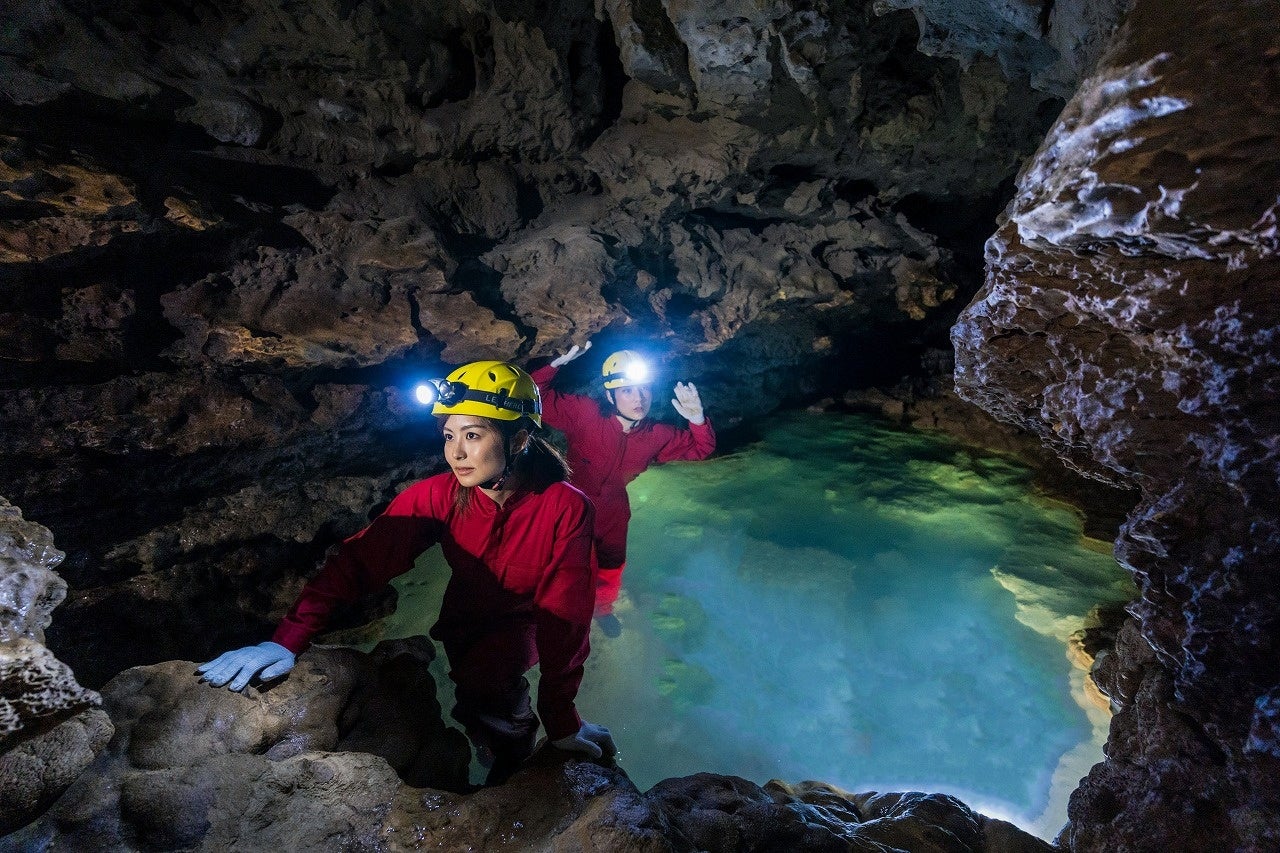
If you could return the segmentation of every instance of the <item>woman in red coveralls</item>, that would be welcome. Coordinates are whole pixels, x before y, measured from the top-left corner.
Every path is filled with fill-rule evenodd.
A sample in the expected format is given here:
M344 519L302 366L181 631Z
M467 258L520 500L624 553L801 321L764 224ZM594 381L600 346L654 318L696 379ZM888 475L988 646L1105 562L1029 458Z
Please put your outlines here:
M590 560L593 508L582 492L567 483L568 468L556 449L532 433L541 426L541 406L537 386L522 369L499 361L469 363L433 385L440 393L431 411L441 419L449 471L408 486L371 525L343 542L302 592L269 642L228 652L198 669L209 684L240 690L258 673L264 681L284 674L324 626L334 606L373 591L412 568L418 555L438 543L453 571L432 636L443 643L457 690L454 718L466 729L482 764L491 764L488 784L503 782L533 750L540 717L553 746L598 757L616 752L608 729L581 720L574 704L588 654L595 585ZM524 672L539 663L541 678L535 717Z
M715 432L705 416L698 391L692 383L675 383L672 405L689 423L687 430L647 419L653 402L653 389L646 365L637 353L626 349L609 355L602 367L605 406L590 397L558 393L550 386L559 368L591 348L589 341L584 348L576 347L531 374L542 395L546 422L565 433L573 482L590 497L596 509L592 559L598 574L595 615L607 637L617 637L622 627L613 612L625 565L627 532L631 512L626 485L653 464L679 460L703 460L713 453L716 445Z

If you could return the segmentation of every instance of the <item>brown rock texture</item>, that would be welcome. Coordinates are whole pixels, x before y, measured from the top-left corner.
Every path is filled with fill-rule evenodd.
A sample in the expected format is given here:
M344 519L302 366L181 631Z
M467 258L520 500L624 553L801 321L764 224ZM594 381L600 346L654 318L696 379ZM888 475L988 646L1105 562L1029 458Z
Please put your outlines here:
M1064 842L1074 850L1260 850L1280 848L1280 729L1280 602L1272 576L1280 553L1280 383L1277 372L1280 176L1280 32L1264 5L1159 4L1139 2L1023 173L1003 225L987 246L988 282L954 328L959 393L1001 418L1034 431L1070 465L1098 479L1137 486L1143 495L1117 540L1117 558L1134 572L1142 594L1131 610L1146 650L1127 633L1099 680L1117 708L1106 756L1073 796Z
M1040 140L1062 98L1033 84L1040 67L983 58L1053 42L1067 29L1088 42L1110 27L1118 9L1037 34L1022 11L961 60L923 54L916 15L873 4L587 2L421 3L243 0L213 5L125 0L110 7L16 0L0 33L0 481L29 517L59 531L71 593L50 630L50 643L95 687L130 665L204 656L262 636L330 543L353 532L402 482L437 470L434 424L404 393L417 380L473 358L542 359L594 338L598 355L640 341L662 354L670 377L696 381L718 426L727 428L829 386L867 380L867 370L917 371L924 341L937 343L977 281L977 246L1008 192L1008 179ZM241 524L243 518L288 519L297 511L312 527ZM586 358L562 376L566 385L590 381ZM974 5L961 14L980 29L990 17ZM85 642L97 630L122 638L117 645ZM861 352L886 340L874 369Z
M0 850L242 849L317 850L594 850L639 853L750 850L871 851L899 849L930 853L1043 853L1049 846L1004 823L979 816L951 797L917 793L852 795L819 783L755 785L742 779L706 774L666 781L642 795L619 767L594 764L545 747L503 786L472 790L465 780L470 748L462 734L444 726L429 673L430 642L420 637L378 645L369 656L349 649L312 648L285 679L238 694L200 682L191 662L174 661L125 671L103 688L104 706L115 722L115 733L103 754L39 820L0 839Z
M105 752L43 818L3 842L10 845L50 844L53 849L231 849L239 845L255 849L374 849L373 840L401 779L452 789L464 789L470 748L461 732L444 727L434 681L425 669L435 651L422 637L382 644L368 656L350 649L312 649L282 681L236 693L200 682L192 662L175 661L125 671L103 688L104 708L117 725Z

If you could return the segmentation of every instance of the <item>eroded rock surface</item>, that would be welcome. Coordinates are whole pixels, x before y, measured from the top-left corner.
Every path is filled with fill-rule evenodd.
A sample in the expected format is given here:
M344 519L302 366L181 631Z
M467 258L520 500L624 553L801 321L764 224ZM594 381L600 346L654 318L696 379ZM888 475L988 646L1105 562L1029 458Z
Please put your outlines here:
M1271 576L1280 553L1280 444L1280 387L1277 376L1280 317L1273 294L1280 270L1276 217L1280 199L1280 75L1278 30L1261 7L1139 3L1023 174L1001 230L988 242L988 283L954 329L959 391L1000 417L1036 432L1072 466L1100 480L1136 485L1143 495L1117 540L1117 556L1138 579L1142 598L1131 609L1146 650L1129 631L1099 679L1117 709L1105 762L1095 768L1072 798L1066 841L1075 850L1262 850L1280 846L1280 796L1268 781L1280 774L1272 712L1280 671L1280 602Z
M1061 104L1061 92L1037 88L1031 66L923 54L916 16L887 6L595 2L479 4L239 0L209 8L127 1L106 10L35 0L14 5L0 39L0 479L29 516L59 531L72 592L49 637L85 683L98 686L128 665L207 656L230 644L259 639L330 543L350 533L404 481L436 471L434 424L404 394L417 379L474 358L542 359L594 338L601 359L613 345L649 344L673 379L694 380L722 429L830 386L865 380L862 353L870 343L882 371L918 370L917 349L940 342L964 299L977 288L976 252L1019 164L1033 150ZM1021 25L992 32L990 44L1048 45L1052 38ZM1113 10L1065 27L1085 41L1108 29ZM90 624L124 639L119 645L85 643ZM592 377L584 359L561 377L582 387ZM312 536L286 520L295 512L311 524ZM988 17L974 5L964 16L980 27Z
M384 643L368 655L349 649L314 649L303 656L285 680L236 693L201 682L192 662L173 661L123 672L102 689L104 708L117 725L106 751L40 821L6 840L12 849L47 843L54 849L230 849L239 844L257 849L369 849L401 779L457 790L465 788L470 748L461 732L444 727L433 681L426 668L434 652L431 642L422 637Z
M111 733L111 722L96 707L102 702L98 694L79 685L72 671L44 645L44 631L66 594L66 583L53 571L65 555L56 548L49 529L24 519L20 510L0 496L0 834L11 831L35 817L53 798L66 789L104 746Z
M852 795L819 783L755 785L743 779L707 774L665 781L641 794L620 768L575 759L552 749L543 749L503 786L472 790L465 782L470 748L462 734L444 726L428 672L430 642L421 637L381 644L369 656L350 649L312 648L284 680L237 694L199 682L191 662L174 661L125 671L103 688L104 706L116 723L115 735L103 755L39 821L0 840L0 850L276 849L281 850L596 850L623 853L682 853L749 850L872 851L897 849L934 853L1043 853L1049 846L1006 824L980 816L952 797L917 793Z

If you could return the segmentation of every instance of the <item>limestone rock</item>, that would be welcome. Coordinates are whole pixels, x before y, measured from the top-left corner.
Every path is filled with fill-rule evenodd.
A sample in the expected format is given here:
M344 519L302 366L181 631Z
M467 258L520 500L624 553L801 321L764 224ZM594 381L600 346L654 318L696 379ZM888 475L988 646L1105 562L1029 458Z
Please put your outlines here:
M461 732L445 727L428 667L433 651L429 640L421 637L380 644L369 656L351 649L313 647L285 678L235 693L200 682L191 662L175 661L124 671L103 689L105 707L116 727L106 750L37 821L0 839L0 850L46 849L250 849L449 850L548 849L688 853L698 850L909 850L957 853L1044 853L1045 845L1005 824L983 818L949 796L919 794L848 794L819 783L754 785L746 780L708 774L666 781L642 795L613 762L596 763L545 747L503 785L473 791L466 778L470 747ZM79 750L111 730L102 718L86 717L49 734L48 739ZM24 778L36 761L24 753L0 761ZM26 784L20 790L43 808L49 796Z
M537 330L534 346L543 350L547 341L584 340L608 324L609 307L601 294L613 277L616 262L602 237L583 228L547 229L517 242L495 248L482 259L503 276L502 290L524 325Z
M66 584L53 570L66 556L55 547L52 534L46 527L24 519L20 510L0 496L0 642L12 642L21 638L43 644L44 630L50 623L53 611L66 597Z
M109 718L102 710L94 708L78 714L0 754L0 836L14 831L40 814L80 775L105 748L114 730Z
M975 853L1045 853L1054 848L1007 824L977 815L956 799L941 794L907 793L876 793L850 794L823 783L811 782L790 785L774 780L762 787L740 778L709 773L658 782L648 795L656 801L673 825L692 841L696 849L721 853L742 850L864 851L909 850L918 853L970 852Z
M391 851L432 849L455 850L545 849L560 850L605 850L623 853L682 853L693 849L672 826L666 814L646 795L641 795L623 772L544 749L504 785L464 795L405 787L397 793L381 839Z
M68 786L104 747L112 726L95 707L101 703L100 695L79 685L71 669L44 646L44 629L48 627L54 610L66 595L67 584L53 571L65 555L55 548L49 529L24 519L20 510L0 496L0 771L0 835L26 823Z
M1275 210L1280 191L1280 111L1275 102L1277 31L1262 9L1197 2L1158 5L1140 0L1022 175L1000 231L987 243L987 284L954 328L958 391L1002 419L1030 429L1072 466L1095 478L1138 486L1143 494L1116 541L1116 557L1134 573L1142 595L1130 608L1138 623L1122 632L1114 659L1099 662L1100 685L1118 708L1106 756L1073 796L1063 840L1076 850L1127 849L1254 850L1280 845L1280 796L1262 780L1279 772L1266 719L1280 652L1280 603L1269 575L1280 553L1280 452L1274 439L1280 404L1275 378L1277 311L1271 285L1280 274Z
M80 686L70 668L60 661L43 645L24 638L0 643L0 746L11 746L77 711L99 704L100 699L97 694Z
M344 244L318 253L263 249L254 261L240 264L224 277L214 277L177 290L163 298L167 315L187 336L171 353L181 358L210 360L233 365L256 363L285 366L313 365L350 366L382 362L415 347L419 338L412 322L413 301L419 289L439 289L444 279L409 243L401 223L348 223L333 215L316 215L306 227L324 231L326 237Z
M52 570L65 556L54 547L52 534L43 526L24 520L19 509L0 497L0 746L10 747L71 714L99 704L99 695L78 685L73 673L44 646L44 629L48 627L54 610L66 595L66 583Z
M200 682L193 663L177 661L125 671L103 689L105 709L116 723L116 734L101 757L40 820L10 838L5 843L49 843L80 849L121 849L137 837L156 847L319 849L371 849L399 781L397 770L418 782L457 789L465 786L469 747L461 733L445 727L426 666L434 652L429 641L419 638L379 646L371 656L347 649L314 649L301 656L294 670L281 681L235 693Z
M920 27L920 51L930 55L952 56L967 65L981 55L995 55L1008 75L1028 74L1038 87L1068 97L1104 48L1111 29L1120 21L1128 3L1118 0L1099 3L1082 0L1063 0L1048 5L1032 2L993 3L977 2L940 2L936 0L877 0L876 10L911 9Z

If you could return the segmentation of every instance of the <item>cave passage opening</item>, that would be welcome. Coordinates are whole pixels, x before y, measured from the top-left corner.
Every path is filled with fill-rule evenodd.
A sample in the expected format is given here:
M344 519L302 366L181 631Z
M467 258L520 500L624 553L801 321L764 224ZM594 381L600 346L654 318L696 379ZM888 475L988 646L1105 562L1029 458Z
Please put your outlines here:
M1006 458L965 448L935 434L906 431L864 416L793 411L764 421L756 441L724 457L652 468L630 485L633 510L623 597L617 608L624 632L609 639L596 627L578 708L585 718L611 727L620 750L619 763L642 791L662 779L707 771L740 776L756 782L818 780L849 790L951 792L977 810L1051 839L1065 823L1066 797L1101 754L1110 715L1089 690L1071 639L1094 608L1131 601L1133 583L1111 555L1111 545L1084 537L1079 512L1034 493L1031 471ZM397 582L401 604L384 625L384 638L426 634L437 615L448 570L435 548ZM442 653L433 666L445 709L453 704Z

